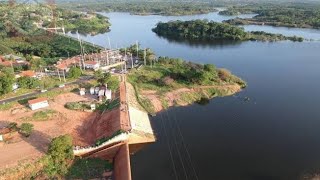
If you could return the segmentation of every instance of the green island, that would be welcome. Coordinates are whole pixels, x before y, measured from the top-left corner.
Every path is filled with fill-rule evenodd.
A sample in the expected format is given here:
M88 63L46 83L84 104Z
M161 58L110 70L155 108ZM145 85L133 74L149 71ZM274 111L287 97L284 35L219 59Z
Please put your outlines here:
M189 2L185 3L172 1L164 1L160 2L152 1L144 1L138 2L133 1L125 2L127 1L107 2L100 1L90 2L83 2L79 1L81 2L76 2L62 3L58 6L79 11L83 11L90 12L94 11L103 12L129 12L136 15L150 15L155 14L153 15L176 16L185 15L204 14L217 11L215 8L216 7L213 3L205 2Z
M234 75L229 71L225 69L220 69L211 64L205 64L205 65L188 62L184 60L165 57L159 57L155 63L150 62L150 67L149 65L136 69L131 70L128 76L128 80L134 87L136 94L136 96L141 106L150 113L153 114L174 105L186 105L203 100L210 99L217 96L224 96L233 94L246 87L246 82Z
M290 27L309 28L320 29L320 4L315 2L313 3L303 3L294 2L290 3L253 3L245 5L233 6L229 7L227 10L219 12L219 14L231 16L232 15L248 14L253 13L257 15L252 18L238 18L225 21L234 25L248 25L246 24L263 25L279 26Z
M193 40L223 40L246 41L280 41L284 40L297 41L301 41L305 40L301 37L294 36L290 37L279 34L273 34L260 31L246 32L243 28L231 25L227 23L220 23L212 21L204 20L200 20L182 21L176 20L178 21L171 21L166 23L160 22L156 25L156 27L151 30L157 34L157 35L165 37L169 39L172 38L177 38Z

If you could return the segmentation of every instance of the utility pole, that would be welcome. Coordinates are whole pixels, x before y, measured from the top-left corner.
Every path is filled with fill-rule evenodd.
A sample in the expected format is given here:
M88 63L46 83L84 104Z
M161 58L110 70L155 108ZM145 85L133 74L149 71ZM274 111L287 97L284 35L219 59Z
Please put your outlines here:
M131 52L131 69L133 69L133 57Z
M60 82L61 82L61 79L59 69L57 69L58 74Z
M146 67L146 49L144 49L144 64Z
M63 72L64 82L66 82L65 71L64 69Z
M136 43L136 47L137 55L137 59L139 59L139 45L137 40Z
M109 48L111 51L111 44L109 36L107 36L108 40Z

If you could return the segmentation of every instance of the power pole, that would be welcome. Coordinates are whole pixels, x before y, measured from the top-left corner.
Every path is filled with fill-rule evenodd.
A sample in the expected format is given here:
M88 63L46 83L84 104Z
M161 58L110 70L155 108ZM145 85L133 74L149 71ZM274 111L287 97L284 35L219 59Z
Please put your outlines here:
M137 40L136 43L136 47L137 55L137 59L139 59L139 45Z
M144 49L144 64L146 67L146 49Z
M58 74L60 82L61 82L61 79L59 69L57 69Z
M111 51L111 44L109 36L107 36L108 40L109 48Z
M66 82L65 71L64 69L63 72L64 82Z
M131 52L131 69L133 69L133 57Z

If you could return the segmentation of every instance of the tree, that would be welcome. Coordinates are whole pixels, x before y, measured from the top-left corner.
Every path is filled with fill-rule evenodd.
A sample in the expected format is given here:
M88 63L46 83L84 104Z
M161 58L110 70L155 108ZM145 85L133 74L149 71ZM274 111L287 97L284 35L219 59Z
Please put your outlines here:
M30 61L30 65L32 70L36 70L41 68L42 67L46 65L46 62L43 60L39 58L32 58Z
M31 134L33 130L33 124L27 123L22 123L20 127L20 131L25 137L29 137Z
M40 86L40 81L38 79L31 77L22 77L18 78L17 82L19 86L19 87L23 88L32 89L37 87Z
M95 79L100 79L104 77L103 73L100 69L96 71L95 70L94 75Z
M114 77L111 77L107 83L109 89L113 91L117 90L119 86L119 81L117 77L113 76Z
M74 159L72 143L72 137L69 135L63 135L58 137L57 137L52 140L49 146L48 153L49 157L49 161L45 169L45 172L51 177L53 177L57 175L57 174L61 175L65 175L67 173L69 164L68 162Z
M72 69L71 67L68 73L68 77L71 78L75 78L75 79L80 77L82 74L81 69L76 67L72 67Z
M13 71L11 68L3 68L1 73L0 71L0 95L8 93L12 91L13 86L15 79Z
M111 77L111 74L110 73L106 73L98 76L100 77L96 80L101 84L102 85L103 85L107 84Z

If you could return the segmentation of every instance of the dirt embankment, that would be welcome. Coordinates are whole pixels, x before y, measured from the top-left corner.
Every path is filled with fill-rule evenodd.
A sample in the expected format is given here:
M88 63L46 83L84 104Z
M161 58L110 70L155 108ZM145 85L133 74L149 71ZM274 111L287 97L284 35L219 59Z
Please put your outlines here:
M185 106L193 103L201 99L202 98L207 98L209 99L218 96L227 96L232 95L240 91L241 89L240 85L236 84L231 85L209 86L202 86L191 88L182 88L172 91L159 95L160 94L156 91L150 90L142 90L140 95L150 100L151 104L155 107L153 107L155 112L159 112L171 106L177 105L180 106Z

